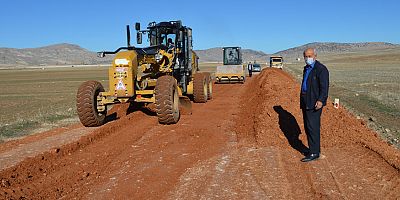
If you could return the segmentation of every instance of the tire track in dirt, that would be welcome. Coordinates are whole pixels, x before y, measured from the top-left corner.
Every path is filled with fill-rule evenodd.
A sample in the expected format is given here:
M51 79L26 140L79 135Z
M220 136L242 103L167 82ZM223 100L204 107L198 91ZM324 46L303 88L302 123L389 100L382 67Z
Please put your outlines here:
M169 199L267 199L271 198L271 194L279 194L278 198L287 200L289 188L283 187L288 180L284 179L284 175L281 170L280 162L269 162L269 159L280 159L279 153L274 149L264 149L264 151L259 151L254 148L242 148L233 150L228 153L221 156L217 156L211 159L201 163L187 171L181 178L181 185L172 193Z
M25 159L29 157L34 157L38 155L43 152L56 148L65 144L73 142L79 140L80 137L96 129L92 128L81 127L73 130L63 132L63 133L52 136L47 137L41 140L25 144L22 144L17 147L11 149L0 154L0 171L13 166Z
M214 87L215 95L215 99L205 104L193 104L193 116L184 116L178 124L167 126L158 126L153 128L157 132L152 136L146 137L147 139L135 144L138 146L136 152L127 152L127 154L134 155L130 166L125 167L126 174L121 174L119 171L120 166L110 170L110 175L113 180L113 184L108 179L92 188L90 193L83 198L96 199L108 199L113 198L124 199L128 198L141 199L157 199L166 198L168 194L175 186L179 184L179 178L187 169L200 162L221 153L225 147L236 140L234 132L230 131L233 126L233 119L236 115L237 110L235 110L238 104L235 100L239 97L243 88L239 85L230 86L228 85L218 85ZM230 90L233 86L236 90Z

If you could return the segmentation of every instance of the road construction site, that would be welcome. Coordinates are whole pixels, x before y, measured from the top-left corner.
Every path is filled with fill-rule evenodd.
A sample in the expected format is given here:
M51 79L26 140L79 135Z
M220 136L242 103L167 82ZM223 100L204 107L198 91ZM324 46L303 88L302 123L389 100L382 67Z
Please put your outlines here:
M205 103L193 104L191 115L182 115L178 123L170 125L159 124L157 116L147 110L123 104L116 105L107 113L107 123L99 127L83 127L80 123L6 142L0 145L0 199L59 199L262 199L400 199L400 153L368 128L365 121L358 119L342 108L334 109L331 100L323 110L321 136L322 156L318 161L307 163L299 162L303 155L299 152L307 144L304 132L301 111L299 107L299 96L300 84L290 75L281 69L267 68L259 74L246 78L245 84L213 84L213 99Z

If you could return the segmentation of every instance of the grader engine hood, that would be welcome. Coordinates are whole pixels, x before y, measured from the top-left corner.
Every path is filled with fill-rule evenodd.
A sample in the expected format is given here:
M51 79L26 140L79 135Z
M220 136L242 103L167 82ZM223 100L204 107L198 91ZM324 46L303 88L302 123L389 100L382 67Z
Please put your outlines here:
M135 51L131 50L132 51L125 51L117 53L113 61L112 65L109 69L109 89L113 96L120 97L131 97L135 95L134 82L138 69L137 54Z

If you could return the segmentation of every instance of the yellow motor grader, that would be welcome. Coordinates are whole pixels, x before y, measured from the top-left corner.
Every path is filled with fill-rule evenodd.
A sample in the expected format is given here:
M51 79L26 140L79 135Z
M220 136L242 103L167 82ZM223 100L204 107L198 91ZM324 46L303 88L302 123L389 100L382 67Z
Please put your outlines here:
M77 112L80 120L83 125L89 127L102 125L106 122L107 106L120 103L127 103L136 104L150 108L157 114L159 123L164 124L173 124L178 122L182 113L191 113L191 103L190 99L197 103L204 103L212 98L212 82L210 73L200 73L198 66L198 57L193 50L192 43L192 29L182 25L181 21L157 22L150 22L146 30L140 30L140 23L135 24L137 44L142 44L142 37L147 33L150 46L143 48L135 47L130 45L130 28L127 24L127 46L118 48L117 50L112 52L108 51L98 52L98 57L104 57L108 54L115 54L111 67L109 69L109 90L105 91L101 83L97 81L88 81L83 83L79 88L77 94Z

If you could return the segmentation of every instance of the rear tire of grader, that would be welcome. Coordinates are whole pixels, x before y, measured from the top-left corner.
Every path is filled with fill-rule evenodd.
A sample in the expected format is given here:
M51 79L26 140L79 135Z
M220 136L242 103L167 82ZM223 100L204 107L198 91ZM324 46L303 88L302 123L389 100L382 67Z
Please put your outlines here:
M76 102L77 112L80 120L82 124L86 127L93 127L100 126L104 124L106 119L107 109L103 112L98 112L97 107L97 97L100 92L104 92L104 89L101 83L97 81L87 81L82 83L79 88L77 94L76 98L77 98Z
M208 98L208 81L206 73L195 73L193 79L194 77L193 84L193 96L194 102L199 103L206 103Z
M175 78L169 75L165 75L158 78L156 83L155 92L155 101L156 111L158 118L159 123L164 124L174 124L178 122L180 118L179 103L179 97L177 85Z

